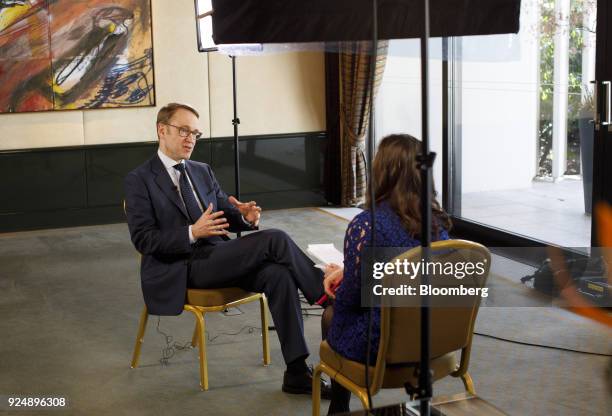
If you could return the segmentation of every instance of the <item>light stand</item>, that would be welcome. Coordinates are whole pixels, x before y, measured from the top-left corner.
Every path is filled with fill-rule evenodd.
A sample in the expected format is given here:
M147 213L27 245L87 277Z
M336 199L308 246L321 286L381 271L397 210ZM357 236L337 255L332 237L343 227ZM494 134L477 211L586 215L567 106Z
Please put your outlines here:
M376 205L372 162L374 157L375 145L374 106L374 98L377 56L378 50L378 5L377 0L372 0L372 40L370 62L370 83L369 104L370 108L369 115L369 123L367 139L367 163L369 190L370 194L371 232L370 245L372 252L372 257L376 259ZM369 410L373 408L373 404L370 389L369 371L370 365L371 344L373 317L373 311L371 306L368 311L368 322L366 354L365 379L368 406Z
M218 51L218 47L214 42L212 38L212 17L214 13L210 0L194 0L197 39L199 52L211 52ZM239 201L241 196L240 183L239 145L238 125L241 124L237 114L237 88L236 65L236 56L230 55L232 66L232 86L233 108L233 117L232 121L233 129L234 156L235 168L235 196ZM239 238L242 233L237 233Z
M432 217L431 213L432 169L436 154L430 151L429 142L429 116L428 61L429 57L428 44L430 32L429 0L423 0L424 12L424 28L420 43L421 61L422 140L422 150L417 159L421 173L421 232L422 262L426 265L430 260L431 226ZM431 409L430 402L433 395L432 378L430 366L431 328L430 300L428 295L421 296L421 336L420 349L421 353L417 397L420 402L420 416L430 416ZM429 275L426 266L421 275L421 283L427 286L429 282Z
M429 142L429 117L428 62L429 56L428 45L430 34L429 0L423 0L424 8L424 29L421 38L421 91L422 113L422 143L421 153L417 158L418 164L421 174L421 234L422 260L426 265L430 259L431 231L432 169L436 154L430 151ZM415 394L420 402L420 416L430 416L431 412L430 402L433 395L432 378L430 366L431 328L429 295L421 296L421 331L420 348L421 354L417 387L407 384L405 389L410 395ZM371 248L375 251L375 235L376 231L375 210L375 198L373 182L372 161L375 148L374 121L374 86L375 70L378 47L378 9L377 0L372 0L372 12L373 22L371 66L370 71L370 115L368 137L368 147L367 164L370 194L370 207L372 228L371 235ZM368 319L368 326L365 374L368 407L372 409L372 403L368 373L370 353L370 344L372 325L372 313L370 308ZM429 285L429 277L426 267L421 276L422 284Z
M238 126L240 123L237 113L237 88L236 65L236 57L231 54L232 70L232 83L233 105L233 117L232 121L233 129L234 154L235 172L235 196L239 201L241 196L240 185L240 169L239 146L239 141ZM241 235L241 231L236 234L239 238Z

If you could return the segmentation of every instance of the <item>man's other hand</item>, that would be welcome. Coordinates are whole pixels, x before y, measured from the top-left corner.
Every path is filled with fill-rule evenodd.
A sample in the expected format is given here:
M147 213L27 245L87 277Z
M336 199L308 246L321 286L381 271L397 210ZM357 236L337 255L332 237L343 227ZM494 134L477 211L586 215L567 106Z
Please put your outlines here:
M212 212L213 208L212 202L199 219L193 224L191 229L194 239L205 238L215 236L227 235L229 234L226 228L230 226L226 219L223 215L223 211Z
M237 208L246 221L248 221L252 226L257 227L259 223L261 211L262 211L261 207L257 206L256 202L252 201L245 203L239 202L235 197L231 196L229 198L229 202Z

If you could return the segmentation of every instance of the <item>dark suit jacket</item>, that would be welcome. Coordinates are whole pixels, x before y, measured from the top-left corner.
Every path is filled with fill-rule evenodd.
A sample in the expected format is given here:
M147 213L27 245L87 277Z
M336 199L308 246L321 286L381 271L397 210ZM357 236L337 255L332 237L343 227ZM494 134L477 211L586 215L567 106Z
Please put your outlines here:
M149 313L156 315L177 315L182 312L186 294L189 261L195 247L189 241L188 229L190 221L181 197L159 157L155 156L128 174L125 180L126 211L131 240L138 251L142 254L141 265L141 278L143 295ZM229 230L233 232L252 230L249 224L244 222L239 211L229 203L227 195L222 191L209 165L203 163L186 160L186 170L204 209L212 202L214 211L222 210L230 225ZM217 244L221 238L200 239L197 244Z

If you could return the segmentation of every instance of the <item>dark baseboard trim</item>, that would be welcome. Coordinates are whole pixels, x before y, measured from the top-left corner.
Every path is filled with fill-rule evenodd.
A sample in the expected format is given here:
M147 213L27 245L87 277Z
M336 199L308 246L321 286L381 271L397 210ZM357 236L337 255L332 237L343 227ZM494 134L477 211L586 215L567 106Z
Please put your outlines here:
M307 207L315 207L326 206L327 202L320 188L310 190L291 190L274 192L256 193L248 193L243 195L242 199L246 201L255 200L263 210L270 210L294 208Z
M125 216L121 205L109 207L99 207L71 209L65 209L54 211L45 211L34 213L22 213L4 214L0 215L0 227L1 232L12 232L43 229L71 227L117 223L125 222Z
M0 194L9 196L0 204L0 232L92 225L125 222L122 206L123 194L123 179L127 173L154 155L157 148L157 140L147 142L125 143L10 150L0 151L0 175L5 178L0 184ZM242 199L254 199L266 209L276 209L324 205L323 190L323 157L327 140L325 131L299 133L247 136L240 137ZM229 193L234 193L233 137L218 137L200 140L191 159L210 164L223 188Z

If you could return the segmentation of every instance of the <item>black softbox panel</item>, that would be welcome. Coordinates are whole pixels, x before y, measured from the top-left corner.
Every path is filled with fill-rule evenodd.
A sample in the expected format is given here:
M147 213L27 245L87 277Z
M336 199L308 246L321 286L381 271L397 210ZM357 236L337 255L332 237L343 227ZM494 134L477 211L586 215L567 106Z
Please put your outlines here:
M212 0L213 13L213 38L216 44L316 42L331 41L370 40L372 36L372 0ZM520 0L430 0L430 36L438 37L516 33L519 29ZM423 0L378 0L379 39L418 38L423 33Z

